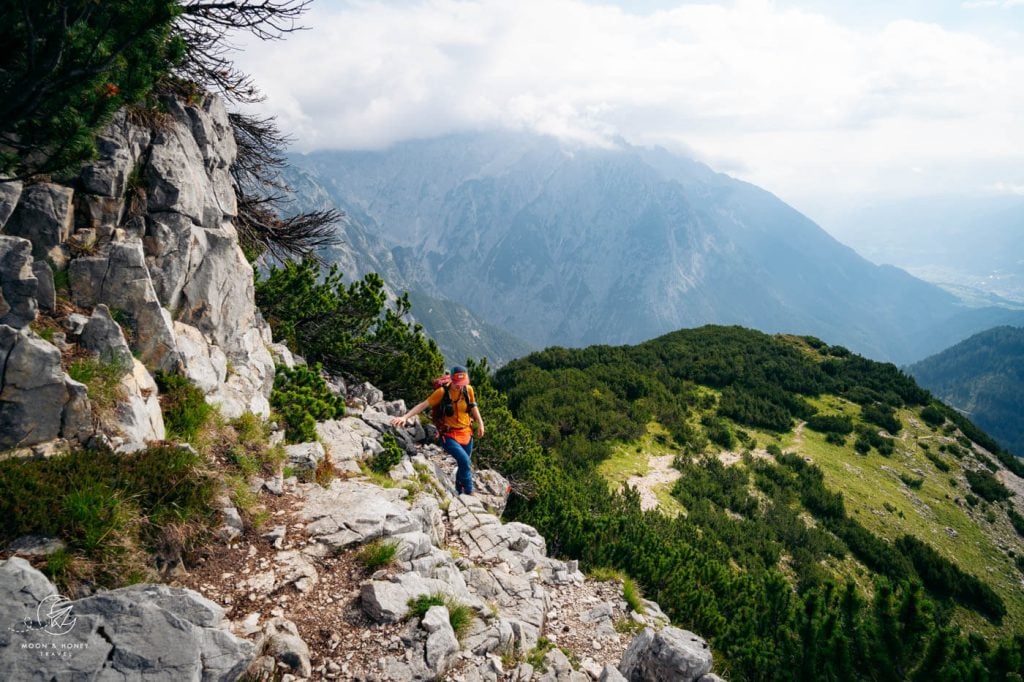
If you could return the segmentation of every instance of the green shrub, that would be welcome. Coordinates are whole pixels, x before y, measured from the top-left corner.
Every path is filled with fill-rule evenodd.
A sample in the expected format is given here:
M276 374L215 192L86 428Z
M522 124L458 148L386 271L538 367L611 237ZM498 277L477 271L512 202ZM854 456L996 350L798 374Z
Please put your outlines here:
M980 497L989 502L999 502L1010 497L1013 493L1001 483L988 471L983 470L979 471L965 470L964 472L972 491Z
M256 302L278 338L283 338L292 350L301 354L309 361L322 363L330 372L367 379L386 393L410 402L422 399L424 388L443 369L444 361L434 341L424 336L421 325L405 322L412 306L406 294L389 306L383 280L374 272L347 286L343 283L341 272L333 265L322 278L320 267L314 260L308 259L300 263L288 262L281 268L272 267L265 278L256 277Z
M200 435L214 412L214 408L206 402L204 394L185 376L161 371L157 371L154 377L161 393L160 399L165 427L169 438L197 444Z
M871 444L863 435L859 435L855 441L854 445L854 449L860 454L865 455L871 450Z
M370 542L363 546L356 555L356 558L368 572L374 572L382 568L388 567L394 564L397 548L397 543L378 539Z
M377 473L384 474L388 473L390 469L399 463L403 457L404 451L392 434L384 434L380 442L384 450L373 457L370 464L370 468Z
M919 489L923 486L924 479L907 474L901 473L900 472L899 477L902 482L910 488L915 489Z
M308 442L316 440L315 422L333 419L344 416L346 407L344 397L331 392L320 373L320 365L308 366L298 365L290 369L279 364L276 373L271 398L271 405L281 416L285 423L286 439L292 443Z
M1010 506L1007 510L1007 514L1012 526L1021 537L1024 537L1024 517L1019 514Z
M837 414L825 415L817 414L810 417L807 421L807 427L813 430L824 433L833 433L846 435L852 433L854 429L853 421L849 416Z
M927 450L925 450L924 454L934 465L940 472L949 472L951 468L949 464L938 455Z
M828 432L825 438L827 443L841 447L846 445L846 436L838 433Z
M921 410L921 418L925 423L934 428L942 425L945 421L945 417L942 411L932 403Z
M10 459L0 462L0 544L5 545L21 535L38 534L64 539L70 554L83 555L94 568L94 574L86 578L103 586L118 586L144 570L146 561L140 550L191 550L214 522L213 501L218 483L206 472L202 458L189 449L161 445L127 455L105 450L78 450L61 457L33 460ZM67 558L55 559L54 572L66 572L73 562Z
M172 36L172 23L180 8L174 0L121 0L117 2L90 2L86 0L64 0L60 2L27 2L5 12L3 35L5 52L0 78L3 103L0 107L0 143L4 150L0 171L27 174L63 171L96 155L95 133L122 106L143 99L185 52L183 40Z

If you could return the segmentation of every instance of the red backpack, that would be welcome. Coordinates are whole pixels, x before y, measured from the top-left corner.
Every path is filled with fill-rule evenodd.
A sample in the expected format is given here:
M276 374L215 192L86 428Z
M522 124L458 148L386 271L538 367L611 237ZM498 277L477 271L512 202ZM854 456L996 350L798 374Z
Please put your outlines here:
M432 385L434 389L443 388L444 394L441 402L437 405L431 408L431 419L438 432L439 436L444 433L443 420L445 416L450 416L454 415L454 403L449 394L449 389L451 385L451 375L445 374L433 380ZM462 397L466 404L466 411L470 410L468 385L462 389Z

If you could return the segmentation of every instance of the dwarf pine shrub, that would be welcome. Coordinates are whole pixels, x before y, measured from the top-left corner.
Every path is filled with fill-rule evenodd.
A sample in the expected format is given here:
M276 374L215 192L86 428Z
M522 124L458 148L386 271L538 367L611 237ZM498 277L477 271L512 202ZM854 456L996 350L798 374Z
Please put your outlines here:
M344 398L330 391L320 373L320 365L309 366L297 365L293 369L279 364L275 377L273 390L271 396L271 405L281 416L285 423L287 440L292 443L308 442L316 439L315 422L344 416L346 408Z

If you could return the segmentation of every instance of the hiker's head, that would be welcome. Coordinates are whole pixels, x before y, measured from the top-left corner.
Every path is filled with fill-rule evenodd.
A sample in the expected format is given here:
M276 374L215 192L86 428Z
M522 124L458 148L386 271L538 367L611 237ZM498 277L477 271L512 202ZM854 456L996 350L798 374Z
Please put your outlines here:
M451 368L451 382L453 386L461 387L468 385L469 381L468 371L465 367L457 365Z

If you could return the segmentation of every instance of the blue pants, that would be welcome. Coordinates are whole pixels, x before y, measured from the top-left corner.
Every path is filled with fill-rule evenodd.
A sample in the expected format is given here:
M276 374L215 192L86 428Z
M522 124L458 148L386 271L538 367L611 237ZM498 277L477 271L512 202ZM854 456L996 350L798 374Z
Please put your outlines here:
M456 494L469 494L473 492L473 485L471 467L471 454L473 446L472 440L464 446L451 437L442 437L442 448L457 461L456 484Z

